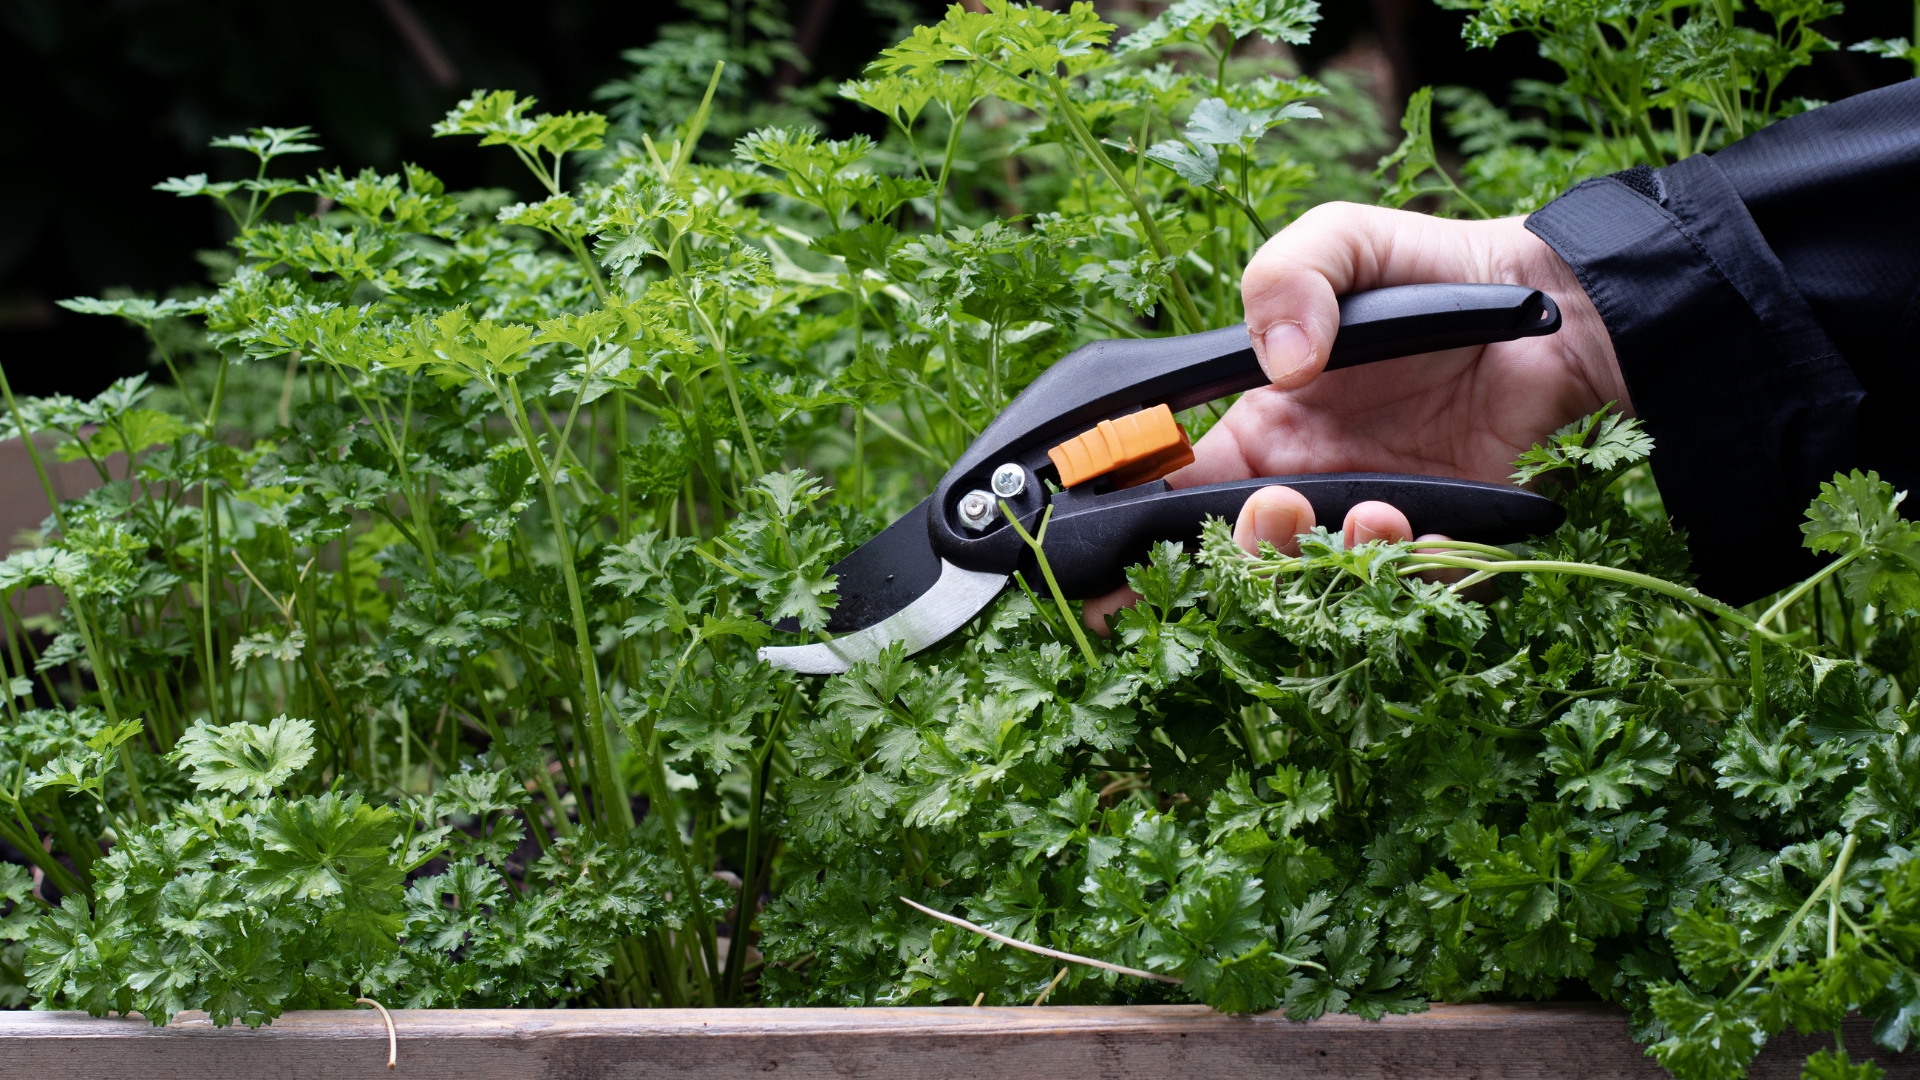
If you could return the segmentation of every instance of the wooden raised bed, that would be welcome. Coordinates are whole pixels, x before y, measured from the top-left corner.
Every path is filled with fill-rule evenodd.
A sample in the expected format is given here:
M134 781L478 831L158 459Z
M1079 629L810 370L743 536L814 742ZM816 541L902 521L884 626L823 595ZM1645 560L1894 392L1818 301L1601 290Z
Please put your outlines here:
M397 1010L398 1068L386 1070L387 1032L374 1011L289 1013L261 1030L215 1029L200 1014L182 1014L171 1027L157 1030L138 1018L93 1019L77 1013L0 1012L0 1075L38 1080L226 1080L232 1078L416 1077L431 1080L520 1080L672 1077L681 1080L768 1074L786 1077L869 1077L902 1080L1096 1077L1165 1080L1332 1078L1437 1080L1665 1078L1665 1074L1629 1039L1624 1013L1600 1005L1438 1005L1426 1013L1369 1023L1342 1016L1295 1024L1277 1016L1229 1017L1198 1006L872 1009L658 1010ZM1798 1078L1803 1055L1831 1041L1785 1036L1765 1048L1750 1075L1756 1080ZM1920 1053L1880 1054L1889 1077L1920 1077ZM1870 1046L1866 1022L1854 1021L1844 1033L1856 1056Z

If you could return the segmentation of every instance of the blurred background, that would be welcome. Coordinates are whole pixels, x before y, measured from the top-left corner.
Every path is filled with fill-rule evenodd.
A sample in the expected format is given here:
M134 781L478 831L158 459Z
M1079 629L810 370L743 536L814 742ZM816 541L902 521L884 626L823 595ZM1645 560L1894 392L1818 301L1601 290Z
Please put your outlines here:
M704 82L715 55L731 55L742 78L728 87L737 108L755 104L757 119L817 117L834 135L881 132L879 118L833 96L832 87L944 6L927 0L685 0L681 3L602 0L343 0L323 5L276 0L0 0L0 157L0 360L17 393L91 395L119 376L148 370L148 347L138 331L116 320L76 315L56 307L57 299L125 290L156 296L204 283L209 269L195 255L223 244L229 223L210 199L184 200L151 189L156 180L196 173L231 179L242 155L207 149L208 138L263 125L312 127L326 150L297 161L299 174L327 167L393 169L404 160L439 173L450 190L480 187L529 188L524 171L507 155L477 152L469 140L434 140L430 125L474 87L510 89L539 96L544 110L644 108L653 91L676 80ZM1323 0L1323 22L1295 60L1307 74L1334 66L1364 81L1391 129L1408 92L1424 84L1468 86L1503 101L1514 79L1557 77L1528 40L1510 36L1492 50L1468 51L1458 33L1465 16L1425 0ZM1829 101L1901 79L1905 66L1845 51L1820 54L1789 88L1792 93ZM1846 13L1818 25L1841 44L1914 32L1909 0L1848 0ZM1112 21L1135 26L1163 6L1142 0L1104 0L1097 6Z

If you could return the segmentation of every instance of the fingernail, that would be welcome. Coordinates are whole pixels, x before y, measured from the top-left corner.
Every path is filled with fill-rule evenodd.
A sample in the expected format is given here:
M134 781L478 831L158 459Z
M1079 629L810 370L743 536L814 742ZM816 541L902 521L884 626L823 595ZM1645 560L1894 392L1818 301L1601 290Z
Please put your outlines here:
M1254 530L1257 539L1271 544L1280 549L1285 549L1298 533L1298 515L1296 509L1290 506L1260 505L1256 504L1253 511Z
M1313 352L1311 344L1301 327L1295 323L1280 323L1268 329L1263 336L1263 347L1262 367L1271 382L1283 382L1311 362Z
M1390 530L1376 530L1360 522L1354 522L1354 538L1356 543L1365 543L1383 539L1389 535Z

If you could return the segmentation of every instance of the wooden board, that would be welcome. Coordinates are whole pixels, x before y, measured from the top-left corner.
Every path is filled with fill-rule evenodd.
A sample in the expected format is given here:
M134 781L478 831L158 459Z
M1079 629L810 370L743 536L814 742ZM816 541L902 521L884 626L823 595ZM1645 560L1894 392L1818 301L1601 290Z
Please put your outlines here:
M1295 1024L1277 1016L1229 1017L1198 1006L878 1009L657 1010L397 1010L398 1069L386 1070L387 1034L376 1012L295 1012L258 1031L213 1028L201 1014L186 1014L159 1030L138 1018L93 1019L76 1013L0 1012L0 1075L38 1080L223 1080L233 1078L415 1077L424 1080L623 1080L659 1077L868 1077L903 1080L1093 1077L1163 1080L1337 1078L1376 1080L1511 1080L1553 1078L1658 1080L1667 1076L1629 1038L1624 1013L1598 1005L1438 1005L1426 1013L1369 1023L1342 1016ZM1751 1074L1757 1080L1798 1078L1803 1054L1828 1042L1788 1036L1765 1049ZM1920 1077L1920 1053L1891 1056L1877 1055L1890 1077ZM1867 1025L1856 1020L1845 1032L1856 1055L1869 1045Z

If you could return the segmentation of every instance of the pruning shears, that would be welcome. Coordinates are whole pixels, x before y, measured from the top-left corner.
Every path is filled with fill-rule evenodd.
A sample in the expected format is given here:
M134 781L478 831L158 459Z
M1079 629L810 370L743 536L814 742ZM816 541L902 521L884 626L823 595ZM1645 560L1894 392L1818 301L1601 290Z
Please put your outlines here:
M1124 584L1126 567L1142 561L1157 541L1193 543L1207 517L1235 518L1253 491L1283 484L1305 495L1321 522L1339 522L1353 505L1370 499L1388 502L1405 512L1415 531L1492 544L1511 543L1556 529L1565 516L1557 503L1517 487L1426 475L1343 473L1272 476L1174 490L1162 477L1194 459L1189 440L1173 413L1267 383L1242 325L1179 337L1092 342L1058 361L1006 406L944 475L933 494L832 567L840 598L826 626L832 639L807 645L762 647L758 656L773 666L809 674L835 674L900 642L909 655L931 647L965 624L994 600L1017 572L1044 591L1038 561L1001 506L1030 534L1051 506L1041 550L1067 599L1095 597ZM1553 333L1562 325L1557 304L1541 291L1513 285L1426 284L1359 292L1340 299L1340 326L1326 369Z

